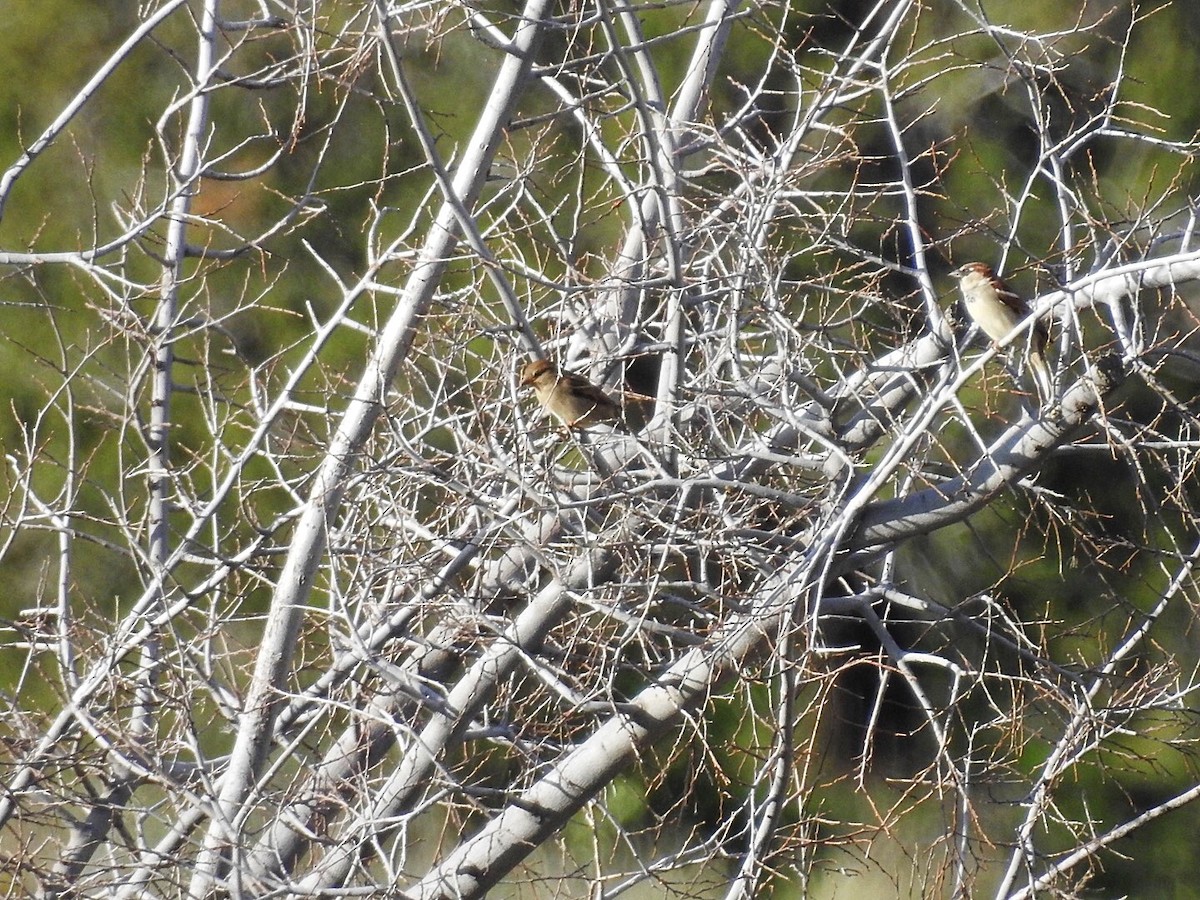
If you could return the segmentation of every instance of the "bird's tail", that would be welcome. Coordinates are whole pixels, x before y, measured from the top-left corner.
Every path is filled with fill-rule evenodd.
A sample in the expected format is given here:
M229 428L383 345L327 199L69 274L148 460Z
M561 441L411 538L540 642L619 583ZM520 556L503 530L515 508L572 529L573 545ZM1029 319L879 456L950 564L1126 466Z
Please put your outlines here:
M1029 353L1030 368L1034 377L1041 405L1045 406L1049 404L1053 396L1053 374L1043 351L1035 347L1031 347Z

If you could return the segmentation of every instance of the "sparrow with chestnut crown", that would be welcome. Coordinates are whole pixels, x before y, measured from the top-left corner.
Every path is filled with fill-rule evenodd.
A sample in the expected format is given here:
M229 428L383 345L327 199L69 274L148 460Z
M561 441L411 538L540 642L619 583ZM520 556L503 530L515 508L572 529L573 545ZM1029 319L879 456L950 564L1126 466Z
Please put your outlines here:
M985 334L994 342L998 342L1012 332L1015 327L1032 313L1029 304L996 275L989 265L981 262L971 262L960 267L951 274L957 279L967 312ZM1032 324L1028 358L1041 401L1047 404L1053 395L1053 376L1045 355L1048 338L1048 328L1044 321L1040 320Z

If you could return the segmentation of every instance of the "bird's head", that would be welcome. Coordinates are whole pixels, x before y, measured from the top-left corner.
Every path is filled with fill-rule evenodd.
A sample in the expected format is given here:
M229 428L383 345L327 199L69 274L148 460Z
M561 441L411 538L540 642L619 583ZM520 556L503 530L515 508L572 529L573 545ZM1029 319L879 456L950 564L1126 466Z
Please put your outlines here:
M974 276L989 279L995 276L990 266L982 262L969 262L954 270L951 274L960 280Z
M539 359L526 364L522 370L519 385L523 387L536 385L541 380L545 378L556 378L558 374L557 367L547 359Z

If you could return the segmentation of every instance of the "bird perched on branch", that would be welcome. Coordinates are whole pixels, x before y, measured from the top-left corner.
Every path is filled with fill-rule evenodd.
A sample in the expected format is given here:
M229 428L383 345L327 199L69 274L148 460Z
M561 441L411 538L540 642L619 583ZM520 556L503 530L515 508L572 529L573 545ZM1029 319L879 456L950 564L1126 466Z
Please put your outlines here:
M967 312L985 334L994 342L1000 341L1032 313L1029 304L1000 279L986 263L972 261L955 270L952 275L957 278ZM1044 321L1038 320L1031 328L1028 357L1041 402L1047 404L1052 396L1052 373L1045 355L1049 329Z
M542 358L526 364L521 372L520 387L532 387L541 405L567 428L584 428L604 422L618 421L621 416L621 406L603 390L581 376L569 373L562 373L554 363Z

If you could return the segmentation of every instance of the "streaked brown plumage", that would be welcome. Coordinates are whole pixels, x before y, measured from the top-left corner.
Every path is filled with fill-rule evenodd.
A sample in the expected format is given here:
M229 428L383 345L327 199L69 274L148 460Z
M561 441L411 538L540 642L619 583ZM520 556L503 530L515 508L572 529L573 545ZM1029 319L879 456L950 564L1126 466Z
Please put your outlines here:
M994 342L1001 340L1032 312L1029 304L1000 279L986 263L972 262L962 266L951 274L957 278L967 312L985 334ZM1033 324L1029 347L1029 363L1043 405L1051 400L1053 376L1045 355L1048 338L1048 328L1043 320Z
M555 363L542 359L528 363L521 371L520 385L532 387L541 405L568 428L585 428L599 423L620 420L621 406L600 388L581 376L569 373L561 373Z

